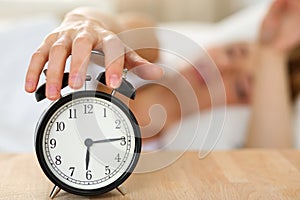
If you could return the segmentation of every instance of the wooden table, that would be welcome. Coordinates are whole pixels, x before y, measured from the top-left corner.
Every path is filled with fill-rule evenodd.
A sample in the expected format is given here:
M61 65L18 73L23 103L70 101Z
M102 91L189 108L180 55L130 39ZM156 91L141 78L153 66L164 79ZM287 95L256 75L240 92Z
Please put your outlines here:
M63 191L59 193L56 199L149 199L162 199L167 200L182 199L186 200L195 199L231 200L258 199L300 199L300 151L294 150L247 150L225 151L216 151L210 154L205 159L198 159L198 152L186 152L181 158L171 165L165 168L152 173L134 174L124 183L127 191L127 195L123 196L115 190L101 196L91 198L75 196L67 193ZM17 200L38 199L36 200L48 199L49 192L52 188L52 184L46 179L37 163L35 156L31 154L0 154L0 199L8 199Z

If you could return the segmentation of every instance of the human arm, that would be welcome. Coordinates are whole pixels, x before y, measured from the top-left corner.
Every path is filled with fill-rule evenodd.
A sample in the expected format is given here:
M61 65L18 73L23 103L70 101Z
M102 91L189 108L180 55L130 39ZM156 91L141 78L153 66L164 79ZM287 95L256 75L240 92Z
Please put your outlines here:
M288 82L287 59L285 55L271 48L265 47L260 47L257 63L258 67L255 73L255 77L252 96L250 121L249 119L248 132L245 147L256 147L279 148L287 148L293 146L292 139L293 141L292 130L292 115L290 94Z
M287 62L288 56L291 52L300 42L299 16L300 6L300 2L293 0L278 0L273 3L263 22L261 30L260 39L257 46L257 71L256 71L251 110L252 111L249 123L249 129L246 142L246 147L276 147L287 148L293 146L293 136L292 103L290 97L290 92L288 82L288 69Z
M122 41L116 34L133 28L149 26L154 26L152 21L142 17L135 17L131 14L131 20L126 16L127 20L124 20L125 15L114 16L110 16L102 13L95 9L89 8L78 8L68 13L59 27L52 31L44 40L38 49L32 56L27 72L25 84L25 90L28 92L35 92L42 70L47 61L48 63L46 93L47 98L54 100L59 98L62 78L67 57L72 53L69 81L69 86L75 89L82 87L91 50L96 49L102 50L105 54L106 76L106 81L111 88L115 88L119 86L121 80L123 68L126 67L130 69L134 67L144 65L145 67L138 71L141 78L150 79L156 79L162 76L162 70L156 66L147 61L147 55L142 51L138 52L145 57L145 59L140 56L134 51L131 50L125 45L126 41ZM144 39L153 43L153 46L158 45L157 40L154 33L150 33ZM157 56L157 52L152 49L152 54L149 58L153 61Z
M163 136L170 128L182 123L182 120L186 117L196 113L203 109L210 107L211 100L211 96L205 83L199 83L199 75L197 70L192 65L185 65L175 73L165 70L165 75L160 81L146 85L142 87L138 88L135 101L131 101L131 108L140 124L143 136L150 139L156 139Z

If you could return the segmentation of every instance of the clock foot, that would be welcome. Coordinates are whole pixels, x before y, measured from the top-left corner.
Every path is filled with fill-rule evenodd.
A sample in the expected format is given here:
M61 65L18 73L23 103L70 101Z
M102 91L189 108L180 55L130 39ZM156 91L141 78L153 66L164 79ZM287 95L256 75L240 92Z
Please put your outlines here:
M125 187L121 186L119 186L116 188L118 192L119 192L124 196L125 196L127 192L126 191Z
M57 186L54 186L51 192L49 197L52 199L54 199L56 195L60 192L61 189Z

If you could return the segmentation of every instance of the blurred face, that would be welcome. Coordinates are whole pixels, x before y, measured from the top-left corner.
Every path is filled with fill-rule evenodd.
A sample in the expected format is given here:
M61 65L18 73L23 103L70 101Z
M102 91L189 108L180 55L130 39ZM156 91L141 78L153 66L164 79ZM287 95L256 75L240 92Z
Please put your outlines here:
M254 46L249 43L237 43L216 47L210 48L207 50L212 59L215 63L219 70L223 79L225 89L226 93L226 99L228 104L247 104L250 102L251 96L252 81L253 81L255 67L254 58Z
M211 48L208 48L207 51L211 58L214 62L219 70L224 84L226 95L226 103L230 105L245 104L249 104L251 99L251 91L254 74L255 67L254 56L254 45L247 43L236 43L234 44L224 45ZM209 91L206 84L201 76L197 70L192 67L187 67L182 73L188 78L197 94L199 100L200 108L207 108L211 107L211 103ZM199 63L204 65L203 60L199 59Z

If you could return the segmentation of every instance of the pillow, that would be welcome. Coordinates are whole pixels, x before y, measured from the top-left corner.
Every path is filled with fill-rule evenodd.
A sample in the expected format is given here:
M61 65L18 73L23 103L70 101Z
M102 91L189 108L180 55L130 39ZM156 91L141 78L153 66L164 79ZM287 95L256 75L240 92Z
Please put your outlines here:
M227 106L225 110L223 107L214 108L214 109L210 111L205 111L188 117L183 120L179 128L176 125L165 133L164 136L156 147L162 147L171 150L182 150L187 149L195 151L208 151L212 149L216 150L220 150L237 148L241 148L244 144L247 128L248 121L250 112L247 106ZM196 120L199 119L197 131L195 130ZM226 112L224 116L224 111Z
M204 46L208 46L223 43L227 43L232 41L243 40L249 41L255 40L262 20L268 9L270 4L274 0L263 0L258 3L254 4L243 9L227 17L220 21L215 23L191 22L172 22L162 23L158 24L163 28L167 28L180 33L190 38L199 44ZM164 45L164 41L161 41L161 44Z

